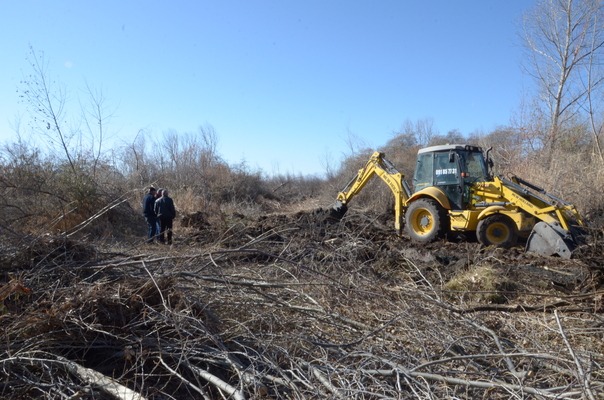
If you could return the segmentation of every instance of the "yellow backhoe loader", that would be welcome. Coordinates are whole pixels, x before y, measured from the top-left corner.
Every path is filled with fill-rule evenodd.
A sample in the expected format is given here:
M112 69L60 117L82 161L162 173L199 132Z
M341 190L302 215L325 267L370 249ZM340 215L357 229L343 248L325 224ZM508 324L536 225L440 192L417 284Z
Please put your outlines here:
M342 218L352 198L361 191L372 178L377 176L387 184L394 196L394 226L399 234L404 230L414 242L428 243L455 233L462 233L469 237L475 235L480 244L508 248L517 244L519 237L526 238L526 250L543 255L556 255L570 259L573 250L577 247L580 233L583 229L584 223L576 207L548 193L544 190L516 176L507 178L491 175L493 163L489 156L490 148L485 154L480 147L468 145L441 145L419 149L413 180L413 191L402 175L382 152L375 152L366 164L338 195L331 212L332 217Z

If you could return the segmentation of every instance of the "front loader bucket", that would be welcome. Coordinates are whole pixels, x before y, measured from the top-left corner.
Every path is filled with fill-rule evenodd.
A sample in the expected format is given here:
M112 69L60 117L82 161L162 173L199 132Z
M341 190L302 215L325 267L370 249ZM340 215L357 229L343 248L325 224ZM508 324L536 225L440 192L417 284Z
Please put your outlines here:
M572 251L576 248L576 243L570 234L560 227L551 225L544 222L539 222L534 227L526 243L526 251L548 256L557 255L563 258L571 259Z

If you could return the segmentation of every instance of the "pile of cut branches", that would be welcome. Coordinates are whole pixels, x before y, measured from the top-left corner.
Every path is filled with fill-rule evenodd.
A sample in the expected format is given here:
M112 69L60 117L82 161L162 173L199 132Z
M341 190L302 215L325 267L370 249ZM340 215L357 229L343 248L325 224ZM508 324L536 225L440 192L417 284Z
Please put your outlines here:
M341 224L329 225L318 213L302 213L243 219L228 227L208 227L179 238L174 248L147 245L118 251L100 246L86 253L87 245L48 240L61 246L63 257L35 257L35 264L15 255L13 264L1 266L32 292L5 296L0 347L0 398L165 399L287 399L354 398L358 399L435 398L576 398L596 399L604 396L603 291L586 261L533 258L516 249L509 252L482 248L472 243L439 243L431 247L418 247L396 236L372 216L351 212ZM483 282L496 275L496 284Z

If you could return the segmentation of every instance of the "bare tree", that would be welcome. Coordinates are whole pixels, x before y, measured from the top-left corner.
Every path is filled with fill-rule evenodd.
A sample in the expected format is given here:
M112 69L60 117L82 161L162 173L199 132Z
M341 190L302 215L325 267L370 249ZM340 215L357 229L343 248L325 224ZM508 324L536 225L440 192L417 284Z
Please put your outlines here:
M530 64L528 69L539 86L541 100L546 106L549 117L549 128L542 140L550 160L559 139L563 135L565 124L580 117L584 112L589 93L600 88L604 75L594 67L599 65L604 43L604 32L601 15L603 9L601 0L541 0L533 10L524 17L524 37L526 46L529 51Z
M90 85L86 83L85 96L80 102L80 113L69 113L67 89L62 84L51 77L49 70L49 63L43 52L37 52L30 46L28 59L32 71L21 80L20 99L26 104L33 123L32 128L35 133L45 136L52 146L57 146L59 150L64 156L72 172L77 175L81 172L81 168L92 156L92 176L95 177L102 152L108 124L113 114L108 109L106 97L102 91L93 89ZM80 129L78 124L71 124L78 116L83 122L84 130ZM83 132L88 136L84 137Z
M209 160L210 164L218 158L217 151L218 140L218 136L213 126L209 124L202 125L204 126L199 126L198 131L198 135L200 138L203 147L203 151L206 155L206 158Z
M587 107L589 115L589 125L593 138L595 151L601 163L604 163L604 156L600 139L600 134L604 129L604 125L602 122L602 118L597 118L599 108L597 104L601 96L594 95L593 91L589 89L595 84L599 84L602 80L602 75L598 74L599 71L596 63L597 59L593 50L590 55L590 59L587 64L586 71L587 99ZM595 33L592 38L592 50L598 43ZM596 23L593 29L597 29Z
M96 172L99 161L103 152L103 147L106 134L107 125L113 114L107 111L107 100L102 90L93 89L89 84L86 84L86 98L87 104L81 102L80 104L85 126L89 135L91 153L93 158L92 174L96 177Z
M65 88L49 78L48 65L43 52L37 53L31 45L29 60L33 72L21 81L25 88L21 91L20 96L28 106L37 130L47 137L53 143L58 142L69 164L72 171L76 174L76 166L70 148L70 143L72 135L63 128L65 124L65 108L67 96Z
M157 147L162 149L161 153L167 166L165 173L171 175L170 178L173 183L183 186L195 186L204 181L208 176L213 168L222 163L217 153L217 145L218 141L216 132L211 125L207 124L204 126L200 126L197 132L181 134L174 130L165 131L163 135L163 140Z
M438 132L434 125L434 119L428 116L427 118L419 119L414 122L409 119L405 120L398 132L393 133L395 136L406 137L413 141L413 145L425 146L431 141L433 137L438 135Z
M125 175L132 177L135 185L144 186L148 185L153 182L157 175L156 166L153 157L153 153L150 154L146 151L148 146L146 139L148 135L147 131L140 129L132 142L125 146L121 151L119 158L119 163L118 168L124 171Z

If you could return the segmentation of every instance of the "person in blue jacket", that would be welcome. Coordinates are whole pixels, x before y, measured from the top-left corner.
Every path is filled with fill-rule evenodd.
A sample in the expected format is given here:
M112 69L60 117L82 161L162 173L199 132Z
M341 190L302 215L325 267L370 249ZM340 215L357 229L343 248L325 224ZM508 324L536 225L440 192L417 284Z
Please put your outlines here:
M153 187L149 187L147 194L144 197L142 202L143 216L144 216L148 226L147 233L147 243L153 243L154 239L157 234L157 217L154 209L156 198L155 200L156 189Z
M172 232L173 225L173 221L176 215L175 207L172 198L169 197L169 193L167 189L163 189L162 196L155 201L154 210L157 217L160 223L159 242L166 243L166 235L167 237L167 244L172 245L173 230Z

